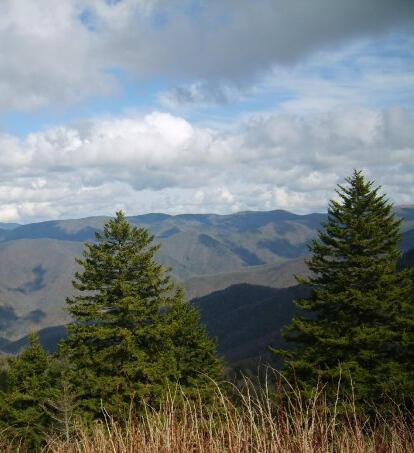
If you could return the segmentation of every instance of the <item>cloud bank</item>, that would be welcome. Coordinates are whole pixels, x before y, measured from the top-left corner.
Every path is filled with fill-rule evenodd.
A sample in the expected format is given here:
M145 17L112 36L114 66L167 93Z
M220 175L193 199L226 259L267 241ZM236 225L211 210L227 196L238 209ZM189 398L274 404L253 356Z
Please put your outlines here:
M360 108L340 109L305 117L282 114L253 115L245 118L231 128L223 130L196 126L180 117L161 112L112 118L103 118L57 127L31 134L24 139L8 134L0 134L0 149L9 150L0 163L0 220L29 222L41 219L77 217L96 214L109 214L120 208L134 214L158 210L171 213L192 212L210 212L225 213L248 209L287 209L298 212L325 211L328 199L334 196L334 186L356 168L367 169L367 175L377 180L395 203L412 203L414 195L414 116L409 112L399 108L372 110Z

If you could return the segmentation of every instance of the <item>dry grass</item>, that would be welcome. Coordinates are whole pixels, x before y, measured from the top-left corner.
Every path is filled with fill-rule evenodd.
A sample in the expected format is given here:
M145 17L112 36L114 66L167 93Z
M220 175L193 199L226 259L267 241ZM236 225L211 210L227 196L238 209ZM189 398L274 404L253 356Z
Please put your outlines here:
M125 423L119 424L106 414L105 421L97 423L89 430L78 426L72 439L68 442L59 437L49 437L45 452L64 453L141 453L217 453L221 452L240 453L254 452L261 453L368 453L412 453L414 449L413 421L396 414L391 420L382 419L379 415L370 423L360 417L352 410L345 416L337 414L336 408L328 409L323 406L323 392L315 393L313 400L303 403L298 397L291 397L287 405L278 408L266 383L259 389L246 379L241 390L237 390L237 405L217 387L215 407L205 407L200 403L185 399L178 388L165 400L162 408L157 410L147 406L139 415L131 415ZM1 451L24 451L5 448Z

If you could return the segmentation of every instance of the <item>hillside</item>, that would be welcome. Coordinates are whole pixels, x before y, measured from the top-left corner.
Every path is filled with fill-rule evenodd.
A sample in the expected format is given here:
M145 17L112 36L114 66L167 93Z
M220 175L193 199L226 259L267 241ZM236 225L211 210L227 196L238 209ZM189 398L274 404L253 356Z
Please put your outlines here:
M279 330L290 321L294 310L293 300L306 295L308 290L299 285L288 288L278 289L255 285L241 284L232 286L222 291L217 291L204 297L194 299L193 302L200 310L202 322L206 325L210 335L218 338L218 351L228 362L235 363L254 364L261 358L267 361L272 358L268 351L268 344L279 345L283 342ZM58 342L66 333L64 326L55 326L40 330L39 339L42 345L50 351L55 351ZM0 338L0 350L9 353L15 353L28 344L28 337L27 336L12 342Z
M8 223L0 222L0 236L3 230L3 232L5 231L14 229L21 226L20 224L14 223Z
M177 277L182 281L197 275L213 274L242 270L248 267L279 263L302 256L307 253L306 242L314 236L315 231L325 217L323 214L313 214L301 216L284 211L271 211L267 212L244 212L230 215L196 214L188 214L173 216L162 214L151 214L129 217L130 222L148 228L163 245L158 258L167 265L172 266ZM61 241L82 242L94 239L94 231L102 229L103 224L107 221L108 217L92 217L83 219L44 222L20 226L16 228L0 231L0 242L7 242L24 239L53 239Z
M152 214L130 217L131 222L148 228L163 245L157 257L164 264L172 267L176 279L183 282L188 289L187 297L196 297L232 284L246 281L273 286L272 275L275 268L306 253L306 242L312 237L324 216L320 214L301 216L282 211L248 212L224 216L216 215L178 215ZM83 241L93 240L95 231L102 229L108 217L92 217L83 219L44 222L12 227L0 230L0 319L1 337L16 340L31 331L66 323L68 318L64 310L65 297L72 293L71 279L76 268L74 258L81 254ZM187 284L186 279L201 276L201 281L194 280ZM253 270L252 278L249 277L249 270ZM221 285L216 285L217 279L221 281ZM211 275L202 281L207 273Z
M200 297L236 284L246 283L276 288L285 288L296 284L294 273L304 275L307 271L303 258L307 252L306 243L314 237L321 223L326 217L322 214L297 215L281 210L265 212L245 212L229 215L199 214L189 214L173 216L164 214L151 214L129 217L131 222L148 228L162 245L158 258L164 264L172 267L176 279L183 282L188 298ZM95 231L100 230L109 217L89 217L91 218L44 222L26 225L6 224L0 231L0 337L15 341L31 331L63 324L68 320L64 307L65 297L72 293L71 279L76 268L74 258L81 254L83 240L93 240ZM398 215L404 216L402 249L407 250L414 246L414 207L397 208Z
M281 289L271 288L255 285L241 284L229 287L222 291L218 291L201 298L194 299L194 303L199 307L202 320L206 325L210 334L218 339L218 350L229 362L251 364L256 363L260 358L265 361L270 361L272 357L268 350L269 345L280 345L284 343L279 330L290 321L294 311L293 299L304 297L308 294L308 289L300 285Z
M27 333L32 329L37 329L66 322L69 318L64 309L64 297L72 293L71 278L77 267L74 261L74 257L80 255L83 244L75 242L64 242L51 239L41 239L37 240L23 239L16 241L12 241L0 244L0 304L0 322L1 336L11 339L16 339Z
M192 301L200 310L202 322L206 325L211 336L218 338L218 348L221 355L230 363L254 368L260 360L276 364L275 357L269 352L268 345L279 346L284 343L279 330L289 322L294 311L293 301L308 294L308 290L300 285L277 289L261 285L243 284L237 284L201 297L196 298ZM66 335L65 327L60 325L41 329L39 333L40 343L51 352L55 351L58 341ZM0 338L0 351L14 354L28 344L28 337L26 336L15 341L10 341L4 338ZM400 268L414 266L414 247L403 254L400 263ZM288 268L294 262L281 266Z
M245 283L252 285L258 285L273 288L285 288L293 286L297 284L295 275L300 275L304 276L308 275L309 271L305 263L304 258L300 258L279 264L261 266L238 272L192 277L184 282L187 297L191 299L204 296L216 291L222 290L230 286Z

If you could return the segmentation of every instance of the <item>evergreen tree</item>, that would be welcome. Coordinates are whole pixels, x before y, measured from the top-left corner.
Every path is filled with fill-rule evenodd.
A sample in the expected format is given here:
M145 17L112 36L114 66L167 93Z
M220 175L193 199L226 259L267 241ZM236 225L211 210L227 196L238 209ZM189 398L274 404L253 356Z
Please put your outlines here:
M43 442L45 433L49 427L50 420L43 408L43 404L50 395L52 391L51 381L48 372L50 357L39 343L37 335L33 334L30 338L29 344L17 358L11 362L8 372L6 389L0 395L0 430L7 434L9 439L15 439L30 451L37 451Z
M0 354L0 392L5 390L7 389L8 379L9 370L14 358L13 356L4 354Z
M365 403L380 405L392 398L395 402L402 402L414 394L414 318L412 302L412 283L409 277L412 269L399 270L397 266L401 253L399 249L401 221L394 216L392 206L372 183L365 180L361 172L355 171L351 177L346 179L348 186L338 186L339 201L330 201L327 222L323 224L324 228L310 245L311 257L307 261L311 274L310 278L297 278L300 282L311 286L311 297L295 302L299 309L291 324L284 329L284 337L295 346L289 350L274 350L285 358L286 374L295 378L306 396L318 382L326 385L328 392L334 393L341 376L341 391L349 397L353 389L356 402L361 405Z
M101 415L101 402L110 414L123 416L128 409L132 398L137 402L145 400L155 404L167 389L168 385L182 384L189 389L197 387L206 391L211 384L206 375L218 378L221 372L221 363L216 353L216 343L208 337L204 328L200 325L196 309L183 300L183 292L171 282L168 271L155 261L154 255L160 247L152 242L154 238L146 229L130 225L122 212L117 212L116 217L105 224L103 234L96 233L96 243L86 243L83 258L76 261L83 267L83 272L76 272L73 284L80 294L67 299L67 306L75 321L68 327L69 336L65 348L77 367L72 377L78 389L82 392L81 405L84 415L95 417Z
M74 366L65 352L63 342L52 359L49 368L49 374L53 383L53 387L50 392L49 396L45 401L42 407L50 419L53 424L49 429L64 438L67 444L69 444L75 429L76 410L80 403L79 394L72 381Z

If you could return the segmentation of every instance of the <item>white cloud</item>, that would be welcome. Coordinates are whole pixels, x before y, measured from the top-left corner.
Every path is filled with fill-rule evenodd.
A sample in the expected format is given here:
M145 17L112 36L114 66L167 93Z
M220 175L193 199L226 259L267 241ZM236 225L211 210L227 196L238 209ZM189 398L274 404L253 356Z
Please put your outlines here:
M20 0L5 0L2 4L2 13L0 17L0 52L2 56L0 60L0 110L6 111L11 110L28 111L51 105L58 107L78 102L92 95L106 95L114 89L114 81L103 69L102 63L96 57L94 40L88 31L79 20L80 8L75 1L52 2L45 0L30 1Z
M21 219L20 218L19 213L17 207L13 205L11 205L5 204L0 206L0 219L1 219L5 222L12 222L16 221Z
M123 0L116 2L100 0L67 0L53 3L48 0L3 0L0 21L0 114L15 111L37 112L44 107L61 112L90 98L116 95L122 88L122 73L139 86L161 75L171 80L172 90L157 94L160 104L176 113L122 114L64 124L28 134L25 139L0 131L0 220L25 221L112 213L121 207L131 214L150 211L181 212L232 212L237 210L282 208L302 212L326 209L327 200L334 195L333 187L355 168L363 168L398 203L413 203L414 190L414 121L413 116L414 52L413 28L414 3L404 0L295 1L287 0ZM221 124L219 110L213 111L209 126L187 120L180 113L195 107L200 111L220 104L228 106L228 116L239 120Z
M154 76L164 75L191 82L163 95L164 102L173 106L176 102L192 103L228 102L240 95L239 87L251 82L254 76L271 68L274 64L291 65L310 53L320 49L331 48L356 36L381 34L401 25L413 23L414 3L406 0L349 0L345 2L322 0L295 2L288 0L213 0L205 1L183 0L122 0L118 2L109 2L102 0L69 0L52 2L48 0L3 0L0 20L0 111L31 111L44 107L64 108L92 97L113 94L120 88L116 75L117 71L125 71L139 82ZM386 75L378 74L383 84L387 83Z
M150 211L181 212L231 212L236 210L281 208L301 212L325 210L328 199L334 195L334 186L356 168L363 168L369 177L376 179L395 202L406 203L414 200L414 119L412 114L402 109L371 110L360 108L341 108L322 114L301 117L277 114L246 118L231 129L205 128L191 124L183 118L160 112L125 117L96 119L83 123L65 125L34 133L23 139L4 134L0 136L0 147L3 157L0 163L0 220L17 220L26 221L53 218L77 217L95 214L112 214L115 209L121 207L131 214Z
M221 188L219 193L220 199L226 203L230 204L234 202L235 198L234 196L227 188L223 187L224 188Z

